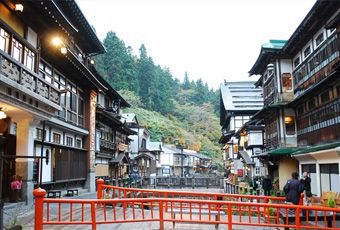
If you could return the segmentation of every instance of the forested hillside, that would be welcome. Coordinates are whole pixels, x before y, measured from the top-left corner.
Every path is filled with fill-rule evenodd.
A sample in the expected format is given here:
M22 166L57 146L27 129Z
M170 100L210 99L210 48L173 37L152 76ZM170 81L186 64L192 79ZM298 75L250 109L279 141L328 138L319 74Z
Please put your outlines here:
M219 96L218 92L211 89L200 79L196 81L190 80L188 73L183 73L185 74L183 82L173 77L170 70L166 67L155 64L150 56L148 56L146 47L142 44L139 50L139 55L134 55L131 48L125 45L124 41L118 38L114 32L108 32L103 44L107 48L107 53L96 57L96 68L112 86L116 90L131 104L132 107L123 111L136 113L140 124L151 131L151 137L153 141L162 141L168 144L173 144L175 139L179 139L183 141L187 138L190 142L190 148L212 157L219 163L222 156L218 141L220 134L220 129L218 117Z

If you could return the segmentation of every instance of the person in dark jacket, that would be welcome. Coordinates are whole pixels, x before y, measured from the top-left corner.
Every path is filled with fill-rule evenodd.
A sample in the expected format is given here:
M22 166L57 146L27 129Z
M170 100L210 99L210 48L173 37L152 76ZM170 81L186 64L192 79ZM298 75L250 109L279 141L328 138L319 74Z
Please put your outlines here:
M310 203L312 195L311 188L311 177L310 179L309 174L308 172L304 172L303 174L303 178L299 181L302 183L303 183L304 191L304 204L308 204L307 205Z
M299 175L297 172L293 172L292 174L292 178L288 180L285 186L284 187L284 191L286 195L286 200L287 202L291 202L294 204L299 204L300 196L301 194L304 190L303 184L298 180Z
M304 189L306 197L310 197L312 196L311 189L311 177L310 179L309 174L308 172L304 172L303 175L303 179L301 179L302 184L303 182L304 188Z
M264 195L266 196L270 196L270 193L272 189L272 182L268 175L266 176L265 177L262 182L262 187L264 191Z

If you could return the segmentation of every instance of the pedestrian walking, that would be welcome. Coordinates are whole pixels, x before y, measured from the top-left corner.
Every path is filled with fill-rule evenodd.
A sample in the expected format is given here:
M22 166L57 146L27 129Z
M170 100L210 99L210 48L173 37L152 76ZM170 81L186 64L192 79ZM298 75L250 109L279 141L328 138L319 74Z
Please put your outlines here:
M284 191L286 195L286 201L295 204L299 204L299 201L301 194L304 190L303 184L299 181L299 175L297 172L293 172L292 174L292 178L288 180L285 186L284 187Z
M262 182L262 187L264 191L264 195L266 196L270 196L272 188L272 182L269 176L270 175L266 175Z
M303 173L303 177L300 181L301 184L302 182L304 189L304 204L309 204L312 196L311 187L311 177L310 179L309 174L308 172L305 172Z

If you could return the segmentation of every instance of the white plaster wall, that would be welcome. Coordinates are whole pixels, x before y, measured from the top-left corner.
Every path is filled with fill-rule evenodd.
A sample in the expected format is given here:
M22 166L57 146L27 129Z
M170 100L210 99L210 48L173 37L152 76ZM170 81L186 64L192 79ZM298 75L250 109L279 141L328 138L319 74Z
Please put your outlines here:
M292 73L292 66L291 59L282 59L280 60L281 66L280 64L281 71L280 75L284 73Z
M298 162L294 159L290 157L285 157L280 161L278 169L279 173L279 182L280 190L282 190L284 186L289 179L291 179L291 176L292 172L297 172L299 171Z
M49 152L49 161L47 165L45 159L42 160L42 182L48 182L52 181L52 166L51 161L52 163L51 155L52 157L51 147L49 146L44 146L43 155L44 157L46 154L47 149ZM41 154L41 145L37 145L35 149L35 154L36 156L40 156ZM40 174L39 175L40 177Z

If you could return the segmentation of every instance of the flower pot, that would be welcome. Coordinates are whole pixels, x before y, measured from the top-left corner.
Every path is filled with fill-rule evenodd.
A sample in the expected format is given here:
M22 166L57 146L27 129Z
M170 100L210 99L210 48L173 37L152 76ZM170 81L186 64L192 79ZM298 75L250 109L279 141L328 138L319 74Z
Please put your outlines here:
M10 195L9 193L9 198L10 202L18 202L20 191L21 190L11 190Z
M23 229L21 225L17 225L13 226L9 228L6 229L10 230L22 230Z

